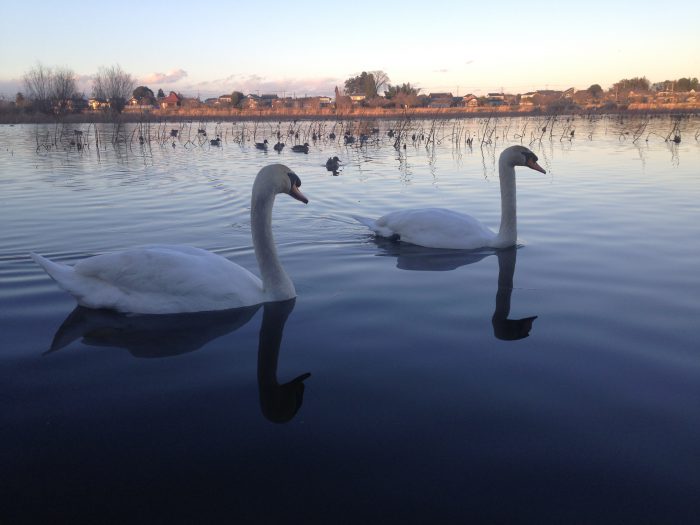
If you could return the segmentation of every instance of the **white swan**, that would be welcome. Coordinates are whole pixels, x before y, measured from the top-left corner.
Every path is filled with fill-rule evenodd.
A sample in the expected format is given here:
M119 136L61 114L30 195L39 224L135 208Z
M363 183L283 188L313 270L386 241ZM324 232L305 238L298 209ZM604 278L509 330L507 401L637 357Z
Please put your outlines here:
M547 173L537 162L538 158L532 151L522 146L512 146L505 149L499 157L499 171L501 194L501 219L500 228L497 234L471 216L446 209L434 208L414 209L392 212L375 220L363 217L353 216L356 220L365 225L379 235L426 247L452 249L502 248L515 245L517 240L515 166L526 166L539 172Z
M272 210L276 193L286 193L307 204L308 200L299 189L301 182L298 176L283 164L265 166L258 174L253 185L251 203L251 227L253 243L262 280L244 268L216 254L194 247L174 245L154 245L94 256L79 262L73 267L53 262L34 253L30 255L62 288L72 294L80 305L91 308L105 308L127 313L146 314L167 314L228 309L293 298L296 294L294 286L278 259L271 228Z

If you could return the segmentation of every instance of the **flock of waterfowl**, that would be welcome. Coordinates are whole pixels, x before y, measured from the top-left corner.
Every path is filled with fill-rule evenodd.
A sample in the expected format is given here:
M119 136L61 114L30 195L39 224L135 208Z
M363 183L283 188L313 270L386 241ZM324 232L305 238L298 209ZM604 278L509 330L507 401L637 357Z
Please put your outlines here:
M276 195L286 194L303 203L309 202L300 190L302 179L293 171L283 164L271 164L258 171L251 192L251 234L260 277L222 256L194 247L175 245L152 245L90 257L70 266L54 262L34 253L32 257L62 288L72 294L82 307L108 309L131 314L165 314L222 310L290 299L296 296L294 284L283 268L277 253L272 230L272 210ZM522 166L545 173L534 153L524 146L510 146L501 153L498 164L501 190L501 224L497 234L472 217L459 212L437 208L427 208L395 211L376 219L354 217L378 236L425 247L469 250L484 248L500 249L514 246L517 242L515 183L515 166ZM331 157L325 167L336 171L341 161L336 157Z

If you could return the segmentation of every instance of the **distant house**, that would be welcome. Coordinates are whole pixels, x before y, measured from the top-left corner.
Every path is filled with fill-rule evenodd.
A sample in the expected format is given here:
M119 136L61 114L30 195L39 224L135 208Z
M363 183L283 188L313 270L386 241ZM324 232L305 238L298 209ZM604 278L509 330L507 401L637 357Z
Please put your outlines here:
M520 105L525 106L530 106L534 105L535 95L536 97L536 92L531 91L520 95Z
M220 104L225 104L229 105L233 103L233 96L230 94L225 94L227 95L222 95L217 98L216 101Z
M359 104L363 102L366 98L366 96L364 95L349 95L350 101L354 104Z
M150 103L150 99L146 98L139 99L132 96L127 102L125 109L127 111L148 111L154 109L154 105Z
M468 94L461 97L461 105L464 107L471 107L469 108L477 107L479 103L478 99L475 95L471 94Z
M674 103L676 100L676 94L671 91L661 91L656 93L655 100L657 103Z
M487 105L495 107L501 106L506 104L505 95L504 93L499 93L494 92L494 93L487 93L486 103Z
M428 107L433 108L448 108L452 106L453 102L453 97L452 93L442 93L431 93L428 95L429 99Z
M111 106L110 102L104 99L96 98L90 98L88 101L88 106L91 110L95 110L109 109Z
M168 109L180 107L181 103L181 98L175 92L171 91L167 97L160 99L159 104L162 109Z
M88 108L88 101L82 96L75 96L71 98L64 101L63 107L69 112L79 113Z
M273 105L277 106L279 98L276 94L264 94L260 95L250 94L244 97L241 104L244 109L269 109L273 107Z
M585 105L594 103L595 99L593 95L587 90L577 90L573 95L571 100L576 104L581 105Z
M200 108L203 104L198 97L183 97L181 100L181 107L191 109L196 109Z
M314 97L301 97L288 100L285 106L296 109L317 110L332 105L332 99L329 97L312 96Z
M271 108L280 104L278 95L274 94L261 94L259 101L259 107L267 109Z
M258 108L260 104L260 97L254 94L248 94L242 99L241 103L241 107L244 109L253 110Z

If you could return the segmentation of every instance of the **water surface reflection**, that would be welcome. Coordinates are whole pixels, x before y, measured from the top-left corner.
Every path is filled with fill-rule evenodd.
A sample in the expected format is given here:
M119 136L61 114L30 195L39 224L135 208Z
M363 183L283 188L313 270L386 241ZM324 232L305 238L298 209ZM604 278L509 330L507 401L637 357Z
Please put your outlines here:
M373 237L373 242L381 249L377 256L393 257L397 259L396 267L403 270L416 271L451 271L460 267L476 263L491 255L497 255L499 268L496 305L492 318L492 324L495 337L502 340L517 340L528 337L537 316L531 316L519 319L509 319L517 252L518 246L497 250L453 250L428 248L380 237Z
M285 324L295 305L295 298L285 301L266 303L249 307L220 311L162 315L128 315L108 310L97 310L78 306L69 315L56 332L50 348L45 354L51 354L65 347L77 339L90 346L123 348L136 358L166 358L199 350L208 343L240 328L249 322L262 305L263 317L259 335L257 376L261 411L268 420L278 423L289 422L296 414L303 403L304 383L311 373L304 373L281 385L277 378L279 355Z

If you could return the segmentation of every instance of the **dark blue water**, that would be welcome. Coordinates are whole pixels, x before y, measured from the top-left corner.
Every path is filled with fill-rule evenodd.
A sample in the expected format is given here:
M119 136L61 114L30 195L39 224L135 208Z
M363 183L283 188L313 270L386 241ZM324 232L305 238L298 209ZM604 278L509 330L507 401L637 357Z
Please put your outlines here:
M659 132L633 143L634 122L576 120L576 140L558 138L570 123L558 122L556 133L530 145L549 173L518 172L519 250L473 253L421 249L398 243L376 242L350 215L374 216L408 206L441 206L469 212L496 229L500 215L495 157L509 143L528 143L541 121L497 121L497 143L469 149L463 136L485 133L484 121L445 122L436 129L436 144L415 143L396 151L384 131L395 124L383 122L380 135L363 146L325 140L312 144L309 154L260 152L252 146L254 124L225 124L222 148L178 140L143 148L129 139L115 146L104 139L79 151L64 142L48 146L55 129L0 126L0 523L219 523L693 523L700 510L700 352L697 340L700 288L700 243L697 120L683 121L683 141L676 145L662 141L673 122L661 118L648 125ZM190 244L215 251L257 272L249 231L249 194L256 171L266 163L283 161L300 175L309 205L278 197L273 222L280 256L298 291L296 301L216 314L132 318L78 308L29 258L30 250L70 264L90 255L150 242ZM345 163L337 177L325 170L324 161L337 154ZM276 125L257 125L254 138L271 137ZM412 124L426 133L433 123Z

